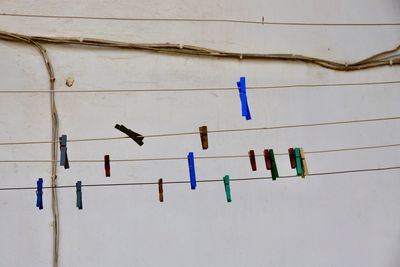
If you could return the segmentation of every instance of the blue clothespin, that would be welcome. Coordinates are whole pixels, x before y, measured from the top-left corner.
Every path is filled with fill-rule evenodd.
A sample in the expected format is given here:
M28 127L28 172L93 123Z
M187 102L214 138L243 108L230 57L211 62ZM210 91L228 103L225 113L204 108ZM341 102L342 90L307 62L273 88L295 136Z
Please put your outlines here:
M83 208L82 201L82 188L81 190L82 185L81 181L77 181L79 182L76 182L76 189L77 199L76 206L79 208L77 209L81 209Z
M248 104L246 90L246 82L245 77L240 77L240 79L237 83L237 86L239 90L240 100L241 100L242 116L246 117L246 120L251 120L251 116Z
M36 208L37 206L40 210L43 209L43 202L42 198L43 194L42 188L43 190L43 179L41 178L39 178L37 182L37 186L36 197L37 195Z
M64 169L68 169L69 167L69 163L67 153L67 135L63 135L59 138L60 144L60 166L64 166Z
M193 152L189 152L187 157L188 161L189 170L190 178L191 189L194 190L196 187L196 176L195 171L194 156Z
M231 202L233 200L231 199L230 184L229 175L225 175L223 178L225 189L226 196L227 200L227 202Z

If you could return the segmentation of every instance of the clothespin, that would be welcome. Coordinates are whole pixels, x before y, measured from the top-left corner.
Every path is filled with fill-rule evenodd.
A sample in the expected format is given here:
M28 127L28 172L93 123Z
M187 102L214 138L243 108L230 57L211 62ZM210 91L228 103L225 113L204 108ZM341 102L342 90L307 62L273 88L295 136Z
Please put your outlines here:
M256 163L255 153L254 150L250 150L248 153L249 158L250 160L252 171L256 171L257 170Z
M67 152L67 135L63 135L59 138L60 144L60 166L64 166L64 169L68 169L69 168L69 164Z
M274 154L273 149L270 149L269 152L271 163L271 171L272 179L275 180L279 177L279 175L276 163Z
M129 136L132 139L140 146L142 146L144 144L143 141L144 137L141 135L127 128L123 125L120 125L116 124L115 127L117 129Z
M105 171L105 175L106 177L110 177L110 157L109 155L105 155L104 157Z
M296 168L296 158L294 148L289 148L288 151L290 161L291 167L292 169Z
M264 151L264 156L266 167L267 170L271 170L272 169L272 165L271 158L269 152L268 148L267 150L266 148Z
M194 156L193 152L189 152L187 157L188 161L189 172L190 176L190 180L191 188L192 190L196 189L196 176L195 171Z
M206 150L208 147L208 135L207 126L203 126L199 127L200 136L203 150Z
M76 190L77 198L76 207L78 207L78 209L82 209L83 208L82 201L82 188L81 190L82 185L81 181L77 181L79 182L76 182Z
M305 176L309 175L308 168L305 158L305 156L303 148L300 148L300 150L301 162L303 171L302 174L302 178L305 178Z
M264 152L264 157L267 170L271 170L271 175L273 180L277 180L275 179L280 176L278 172L274 154L273 149L265 149Z
M241 100L242 116L243 116L247 119L245 120L251 120L251 116L248 104L246 90L246 82L245 77L240 77L240 80L237 82L237 86L239 90L240 100Z
M42 199L43 193L43 179L41 178L39 178L37 182L37 186L36 195L37 196L36 207L40 208L39 209L39 210L43 209L43 197Z
M303 174L302 166L301 157L300 149L299 148L295 148L294 151L295 151L296 165L296 170L297 176L302 176Z
M159 200L160 202L164 202L163 193L163 180L161 177L158 181L158 186L159 196Z
M223 178L225 190L227 201L227 202L231 202L233 200L231 199L230 184L229 175L225 175Z

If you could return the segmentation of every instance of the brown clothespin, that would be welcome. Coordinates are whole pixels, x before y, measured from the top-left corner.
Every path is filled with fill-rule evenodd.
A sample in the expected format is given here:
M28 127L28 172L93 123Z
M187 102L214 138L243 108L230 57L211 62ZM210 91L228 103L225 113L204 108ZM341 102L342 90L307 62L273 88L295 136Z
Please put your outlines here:
M105 155L104 158L105 169L105 173L106 177L110 177L110 157L109 155Z
M270 150L266 149L264 151L264 157L267 170L271 170L272 168L272 163L269 151Z
M159 196L159 200L160 202L164 202L163 193L163 180L161 177L158 181L158 186Z
M199 127L200 136L203 150L209 149L208 148L208 135L207 126L203 126Z
M294 169L296 168L296 159L295 152L294 148L289 148L288 151L290 160L291 168Z
M302 178L305 178L305 176L309 175L307 163L305 158L305 154L303 148L300 148L301 161L302 169L303 169Z
M248 155L250 160L252 171L256 171L257 170L256 163L255 154L254 150L250 150L248 153Z

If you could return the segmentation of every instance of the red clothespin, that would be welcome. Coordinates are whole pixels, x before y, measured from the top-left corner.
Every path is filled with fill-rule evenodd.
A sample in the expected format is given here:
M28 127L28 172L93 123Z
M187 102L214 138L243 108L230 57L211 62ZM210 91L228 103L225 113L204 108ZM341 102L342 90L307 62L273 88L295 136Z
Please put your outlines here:
M164 202L163 193L163 180L161 177L158 181L159 196L159 200L160 202Z
M255 154L254 150L250 150L248 153L248 155L250 160L252 171L256 171L257 170L256 163Z
M204 150L208 149L208 135L207 126L202 126L200 127L199 128L200 136L202 145L202 149Z
M272 168L272 163L269 151L270 150L266 149L264 151L264 157L267 170L271 170Z
M288 151L290 160L291 168L294 169L296 168L296 159L295 152L294 148L289 148Z
M104 158L105 169L105 173L106 177L110 177L110 157L109 155L105 155Z

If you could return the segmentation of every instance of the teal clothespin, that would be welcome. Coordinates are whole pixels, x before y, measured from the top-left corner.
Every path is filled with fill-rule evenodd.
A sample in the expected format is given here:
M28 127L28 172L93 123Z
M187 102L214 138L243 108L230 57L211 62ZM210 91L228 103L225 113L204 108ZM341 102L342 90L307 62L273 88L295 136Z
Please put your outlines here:
M278 168L277 170L277 165L276 163L274 154L273 149L270 149L269 151L271 162L271 171L272 179L275 180L279 177Z
M225 175L223 178L225 189L226 196L227 200L227 202L231 202L233 200L231 199L230 184L229 175Z
M301 157L300 148L295 148L296 167L297 176L302 176L303 172L302 167Z

